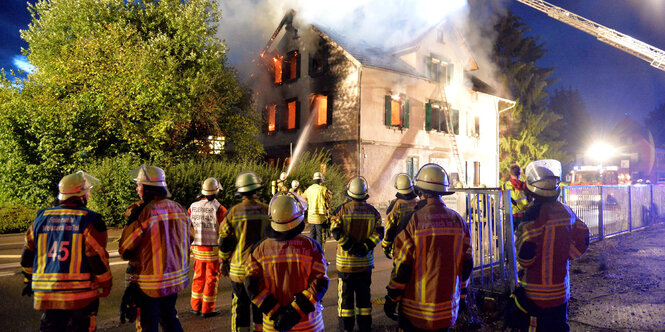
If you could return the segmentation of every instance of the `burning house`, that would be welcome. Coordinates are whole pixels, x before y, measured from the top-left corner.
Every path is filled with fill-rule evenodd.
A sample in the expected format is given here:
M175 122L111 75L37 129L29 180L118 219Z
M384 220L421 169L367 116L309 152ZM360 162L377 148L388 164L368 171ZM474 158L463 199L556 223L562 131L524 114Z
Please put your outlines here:
M480 186L497 187L499 179L498 160L498 113L512 103L497 96L477 75L479 68L460 35L450 23L443 22L414 37L411 43L387 50L349 41L333 29L315 24L298 26L291 10L284 18L261 54L261 59L270 81L269 87L262 89L256 101L264 115L265 122L261 139L271 163L290 163L301 148L307 151L325 150L330 152L333 163L341 166L350 176L358 174L366 177L370 185L370 200L377 206L384 206L394 196L393 179L396 174L404 172L414 176L419 167L427 163L437 163L447 170L453 183L460 183L465 187Z

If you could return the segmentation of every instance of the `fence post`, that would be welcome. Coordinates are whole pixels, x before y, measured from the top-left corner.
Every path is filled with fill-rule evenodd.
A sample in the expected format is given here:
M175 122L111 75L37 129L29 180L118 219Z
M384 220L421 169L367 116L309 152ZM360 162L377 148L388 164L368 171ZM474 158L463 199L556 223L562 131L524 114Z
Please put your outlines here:
M656 220L655 219L654 211L652 211L654 206L653 185L654 184L649 184L650 190L650 196L649 205L648 209L650 217L649 224L651 224L655 223Z
M628 215L629 213L628 220L628 226L629 232L632 232L632 187L633 189L632 185L628 185Z
M603 240L604 236L604 223L603 219L604 201L604 192L603 187L605 187L601 185L600 187L599 185L600 191L599 209L598 214L599 240Z
M504 250L507 254L508 274L508 278L509 284L506 286L509 287L509 292L512 292L515 288L518 282L516 260L516 255L512 211L512 203L510 197L510 189L502 192L502 197L504 208L504 217L503 230L505 238L504 245Z

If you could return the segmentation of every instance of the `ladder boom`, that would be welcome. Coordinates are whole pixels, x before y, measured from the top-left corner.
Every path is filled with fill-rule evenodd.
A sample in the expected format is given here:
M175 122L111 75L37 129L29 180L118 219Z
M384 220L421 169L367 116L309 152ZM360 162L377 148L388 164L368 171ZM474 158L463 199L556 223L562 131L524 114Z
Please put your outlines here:
M585 32L595 37L599 40L605 43L646 61L652 66L665 71L665 51L662 50L617 31L609 28L580 16L542 0L516 0L535 9L536 9L559 21Z

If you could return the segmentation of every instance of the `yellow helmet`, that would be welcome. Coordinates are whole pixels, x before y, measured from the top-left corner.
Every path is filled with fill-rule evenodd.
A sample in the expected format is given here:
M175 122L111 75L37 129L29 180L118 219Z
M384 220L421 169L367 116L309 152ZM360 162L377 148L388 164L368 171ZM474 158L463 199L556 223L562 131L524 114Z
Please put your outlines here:
M444 195L453 194L447 190L449 190L450 182L446 171L439 164L429 163L422 166L415 177L415 184L416 188Z
M278 232L285 232L296 228L304 219L304 212L305 210L297 198L291 193L284 192L282 194L274 196L269 205L269 217L272 229Z
M212 177L210 177L205 180L202 184L202 189L201 191L202 195L207 196L212 195L216 195L220 192L219 191L223 189L219 182L216 178Z
M131 172L135 182L142 184L151 186L162 187L166 188L167 186L165 178L165 174L164 170L158 167L154 166L148 166L144 164L135 169Z
M409 194L413 192L413 184L411 179L409 175L405 173L399 173L395 179L395 189L396 187L398 193L403 194Z
M58 187L59 191L58 200L63 201L71 197L80 197L86 195L90 190L94 186L99 184L99 180L83 171L79 171L69 175L64 176L60 181Z
M239 174L236 179L235 184L238 193L250 192L258 189L262 187L262 181L254 172L250 171L246 171Z
M352 198L362 200L368 198L368 184L365 178L361 176L355 177L348 182L347 187L347 195Z

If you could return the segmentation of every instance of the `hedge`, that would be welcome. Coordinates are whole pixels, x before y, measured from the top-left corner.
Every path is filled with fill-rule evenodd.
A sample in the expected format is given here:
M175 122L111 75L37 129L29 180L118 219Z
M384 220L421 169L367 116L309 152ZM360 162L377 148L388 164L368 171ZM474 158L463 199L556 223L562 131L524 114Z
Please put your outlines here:
M36 216L37 209L35 208L14 203L0 203L0 234L22 232L26 231Z

